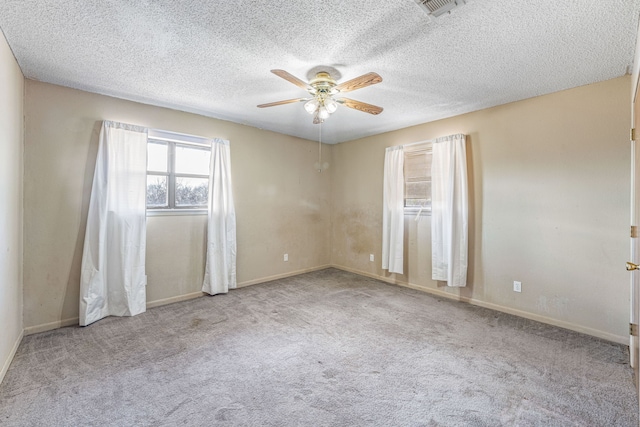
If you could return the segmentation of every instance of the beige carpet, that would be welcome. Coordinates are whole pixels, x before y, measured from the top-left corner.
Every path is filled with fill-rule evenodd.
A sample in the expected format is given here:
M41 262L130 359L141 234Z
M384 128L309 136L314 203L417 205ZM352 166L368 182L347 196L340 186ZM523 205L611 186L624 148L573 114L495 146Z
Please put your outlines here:
M236 290L228 294L159 307L132 318L108 318L86 328L71 327L25 337L0 389L0 425L8 426L432 426L638 426L638 407L625 347L558 328L465 304L435 298L426 294L333 269L317 272Z

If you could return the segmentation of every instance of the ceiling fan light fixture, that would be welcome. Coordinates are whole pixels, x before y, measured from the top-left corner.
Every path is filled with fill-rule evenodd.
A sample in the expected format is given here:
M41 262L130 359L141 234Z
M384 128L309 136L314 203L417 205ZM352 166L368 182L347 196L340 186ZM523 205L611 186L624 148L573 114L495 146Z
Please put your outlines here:
M324 104L325 109L327 110L329 114L333 114L337 109L338 108L338 104L333 98L329 97L325 99Z
M314 98L304 104L304 107L306 111L310 114L314 114L315 113L319 106L319 102L317 98Z
M318 115L319 119L323 121L329 117L330 113L327 109L326 107L322 106L318 108Z

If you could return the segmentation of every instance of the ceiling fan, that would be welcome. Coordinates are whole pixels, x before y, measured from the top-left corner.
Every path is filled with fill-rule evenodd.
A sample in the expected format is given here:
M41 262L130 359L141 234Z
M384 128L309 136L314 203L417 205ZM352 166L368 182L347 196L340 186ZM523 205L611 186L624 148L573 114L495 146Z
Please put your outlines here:
M304 107L308 113L314 115L313 124L320 124L336 111L339 104L364 112L376 115L382 112L384 108L343 97L335 98L338 94L363 88L375 84L379 83L383 80L377 73L371 72L339 84L334 80L328 72L324 71L317 72L315 77L308 84L284 70L274 69L272 73L286 80L307 91L312 97L292 99L257 105L261 108L300 102L305 102Z

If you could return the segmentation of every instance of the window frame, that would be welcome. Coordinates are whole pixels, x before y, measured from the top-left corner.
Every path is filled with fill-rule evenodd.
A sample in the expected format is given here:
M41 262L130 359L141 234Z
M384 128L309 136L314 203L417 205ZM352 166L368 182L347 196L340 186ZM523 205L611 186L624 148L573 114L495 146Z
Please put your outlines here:
M432 154L433 150L433 140L427 140L404 145L403 154L405 157L405 166L406 164L406 153L412 153L426 152ZM406 176L405 174L406 170L403 166L403 177L405 189L405 193L403 194L404 214L427 215L427 216L431 215L432 209L432 205L422 207L418 206L406 206Z
M166 131L156 130L150 130L148 135L147 144L162 144L167 146L167 172L146 171L146 176L163 176L167 177L167 206L154 207L146 206L147 216L176 215L203 215L208 213L208 207L205 205L193 205L177 206L176 203L175 193L177 178L200 178L210 180L209 174L196 174L178 173L175 171L176 147L183 147L202 150L208 152L209 158L211 154L211 141L205 138L191 135L179 134Z

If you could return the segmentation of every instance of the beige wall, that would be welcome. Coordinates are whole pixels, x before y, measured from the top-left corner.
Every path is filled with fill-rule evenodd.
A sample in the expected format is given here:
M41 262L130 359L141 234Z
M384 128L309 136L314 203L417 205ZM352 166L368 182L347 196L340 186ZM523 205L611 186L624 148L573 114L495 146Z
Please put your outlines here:
M25 95L25 163L24 323L27 332L35 332L77 322L80 267L86 219L101 120L106 119L172 131L230 140L233 184L237 218L238 259L237 266L239 285L255 283L271 278L326 266L330 258L330 175L316 172L313 167L317 153L317 145L313 142L224 121L27 80ZM206 216L149 217L147 239L147 298L151 306L200 294L204 267ZM289 253L289 262L283 262L283 253Z
M629 76L620 78L337 145L332 149L332 263L340 267L480 304L626 343L629 318L629 277L624 268L629 246L629 166L630 80ZM455 133L469 134L467 145L470 193L470 261L467 287L462 289L447 288L431 280L430 261L430 216L423 216L417 223L412 216L406 217L405 275L389 275L380 268L383 161L385 147L429 139ZM522 281L522 293L513 292L513 280ZM375 255L375 262L368 261L371 253Z
M23 215L22 200L23 129L23 104L24 78L3 35L0 31L0 155L0 382L4 376L22 336L23 325L22 252L22 219Z
M318 151L315 143L228 122L27 80L25 98L24 325L28 333L74 323L77 317L79 270L100 120L108 119L168 130L230 140L234 189L238 222L238 281L244 285L332 264L340 267L626 343L628 316L628 277L623 268L628 249L629 162L628 158L629 78L625 77L325 148L332 167L321 175L312 168ZM430 280L429 216L406 218L406 275L388 275L380 269L382 165L385 147L461 132L469 135L468 146L471 205L469 286L461 290L446 288ZM149 306L199 295L203 269L206 220L204 216L149 217L147 250L148 296ZM523 293L512 292L513 279L523 282ZM288 253L291 261L283 263L282 254ZM375 254L375 262L369 262L369 253Z

